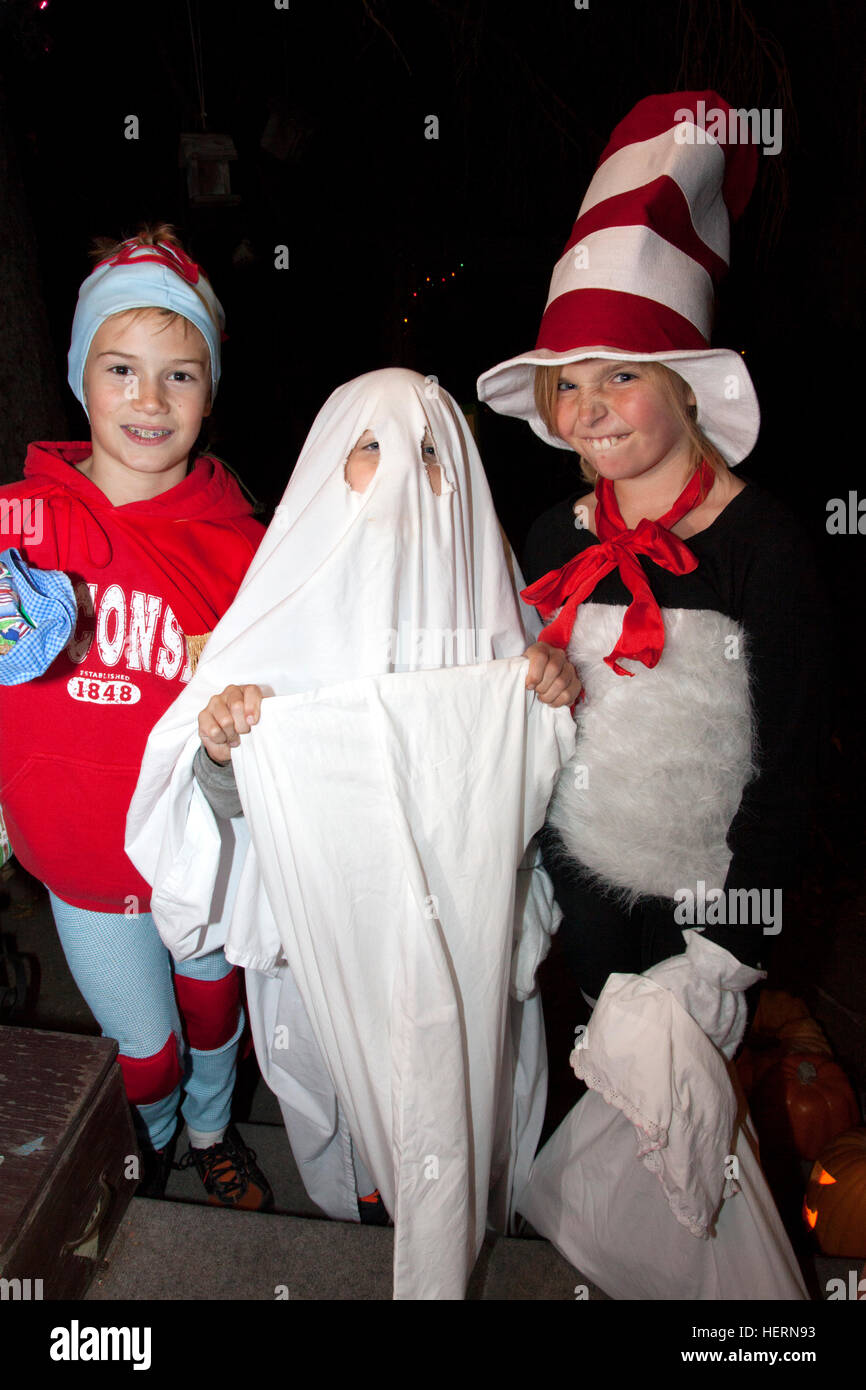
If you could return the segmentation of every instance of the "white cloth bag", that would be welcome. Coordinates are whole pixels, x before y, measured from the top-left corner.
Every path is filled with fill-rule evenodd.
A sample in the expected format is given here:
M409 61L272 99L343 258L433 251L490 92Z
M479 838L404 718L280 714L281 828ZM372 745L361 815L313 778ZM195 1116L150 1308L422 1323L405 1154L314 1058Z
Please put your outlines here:
M671 992L644 976L611 975L572 1061L579 1058L579 1072L593 1088L578 1102L536 1158L523 1191L517 1194L517 1208L580 1272L614 1298L641 1300L802 1300L808 1297L795 1257L760 1166L756 1139L744 1100L731 1085L732 1069Z

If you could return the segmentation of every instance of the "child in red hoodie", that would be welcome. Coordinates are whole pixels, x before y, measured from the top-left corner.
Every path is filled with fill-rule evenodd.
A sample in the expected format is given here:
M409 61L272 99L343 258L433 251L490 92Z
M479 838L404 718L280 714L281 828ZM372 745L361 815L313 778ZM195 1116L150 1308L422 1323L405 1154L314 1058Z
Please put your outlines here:
M212 1202L255 1209L271 1205L271 1190L229 1118L243 1018L237 973L219 949L174 967L149 914L149 889L123 851L125 819L148 733L188 680L207 637L229 605L264 532L234 479L215 458L189 459L218 384L223 314L212 288L167 226L110 248L80 289L69 356L69 383L91 419L91 442L30 445L22 482L0 489L2 547L16 546L31 567L66 571L78 597L78 624L66 648L40 678L0 689L0 799L12 848L22 865L46 884L69 968L106 1036L114 1037L146 1164L142 1192L161 1196L173 1158L181 1090L191 1148L183 1163L196 1163Z

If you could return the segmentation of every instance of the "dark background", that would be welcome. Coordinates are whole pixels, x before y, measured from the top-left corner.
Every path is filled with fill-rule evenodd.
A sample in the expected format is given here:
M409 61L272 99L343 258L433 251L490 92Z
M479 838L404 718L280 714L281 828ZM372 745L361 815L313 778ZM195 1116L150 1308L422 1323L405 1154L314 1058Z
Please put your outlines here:
M0 0L4 117L15 163L9 178L23 198L70 438L84 436L86 420L64 383L69 328L91 236L129 236L144 219L174 221L192 256L204 265L227 309L228 334L213 443L266 502L276 502L313 416L330 391L355 374L393 362L436 374L464 405L474 401L477 374L534 341L550 275L612 126L649 92L714 86L734 105L783 108L783 152L762 159L756 194L734 236L732 266L717 316L716 344L744 349L765 412L761 441L747 472L791 498L820 534L828 499L860 483L852 397L829 367L853 354L861 335L862 271L863 8L852 3L792 8L786 0L747 7L736 0L590 0L586 11L565 0L513 5L472 0L461 5L425 0L292 0L284 11L268 0L229 5L182 0L138 6L90 0ZM536 441L527 427L482 412L483 452L506 526L518 546L533 512L569 489L574 463ZM201 129L197 71L202 77L207 130L231 135L239 156L230 171L236 205L190 208L178 155L179 133ZM19 439L19 457L2 460L6 477L16 477L27 438ZM274 269L274 246L289 246L290 269ZM425 116L439 116L439 140L425 139ZM139 139L125 139L125 116L138 116ZM243 241L255 259L232 263ZM274 154L260 144L270 120ZM854 538L834 543L859 551Z
M828 798L819 818L827 871L862 870L862 600L864 537L827 534L827 503L855 489L866 500L862 439L863 93L864 9L839 0L799 8L784 0L590 0L585 10L566 0L519 4L425 0L291 0L287 10L268 0L231 5L192 0L140 5L68 0L0 0L0 481L18 478L30 438L83 438L87 422L65 383L69 329L91 237L132 235L143 220L169 220L210 276L228 314L223 378L207 440L269 509L278 500L311 420L331 389L361 372L395 362L435 375L468 408L479 372L533 344L550 277L610 129L649 92L714 87L735 106L783 108L783 151L761 158L757 192L733 236L732 266L719 307L714 341L744 351L763 406L762 437L742 473L790 501L818 553L837 621L833 663L834 739L826 749ZM502 522L519 551L531 520L575 484L574 457L538 442L527 426L481 409L476 427ZM192 208L178 157L179 135L202 129L202 104L208 131L231 135L239 157L231 166L233 204ZM290 269L274 269L275 246L289 247ZM129 115L139 118L139 139L124 138ZM429 115L439 119L439 139L424 138Z

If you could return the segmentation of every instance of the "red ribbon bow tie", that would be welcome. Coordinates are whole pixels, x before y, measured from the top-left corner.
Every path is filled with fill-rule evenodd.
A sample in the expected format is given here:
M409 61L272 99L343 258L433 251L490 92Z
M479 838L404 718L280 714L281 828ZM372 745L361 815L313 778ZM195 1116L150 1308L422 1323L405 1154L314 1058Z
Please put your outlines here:
M567 651L578 608L605 575L616 569L632 596L616 646L604 660L619 675L634 675L617 663L620 658L636 659L649 668L656 666L664 647L664 627L661 614L637 555L646 555L661 567L679 576L696 570L698 561L685 543L671 533L669 528L682 519L711 488L715 477L707 462L703 460L670 510L657 520L642 519L634 529L627 529L619 510L612 481L602 478L597 479L595 521L599 544L592 546L558 570L550 572L521 592L524 600L537 607L548 624L537 639ZM556 619L548 621L559 608Z
M130 264L146 261L155 261L164 265L173 270L192 285L196 284L200 274L200 267L180 249L160 243L153 245L142 245L135 240L125 242L120 250L114 255L98 263L96 269L103 265L119 265Z

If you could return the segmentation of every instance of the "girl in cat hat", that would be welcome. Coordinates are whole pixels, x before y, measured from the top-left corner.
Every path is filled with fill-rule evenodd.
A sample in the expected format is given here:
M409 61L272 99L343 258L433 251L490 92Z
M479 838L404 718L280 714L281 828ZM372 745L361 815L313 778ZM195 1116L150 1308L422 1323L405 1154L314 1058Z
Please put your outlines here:
M704 92L647 97L616 127L590 185L552 281L536 349L500 364L479 378L479 397L497 411L526 419L541 439L577 453L584 486L535 522L526 545L527 597L548 624L542 638L567 649L583 681L574 764L560 778L548 818L547 857L566 916L566 943L581 989L594 1000L611 971L646 968L682 950L681 925L701 925L707 938L757 968L782 919L770 920L802 850L815 741L819 605L807 546L797 524L773 497L731 471L752 451L759 430L759 403L741 354L709 344L715 286L728 265L730 221L743 212L758 166L754 144L728 142L736 115L716 93ZM697 122L703 111L726 113L715 138ZM731 898L732 890L762 890L763 897Z
M660 990L642 984L636 1007L648 1039L657 1024L677 1056L669 1028L659 1020L672 995L712 1045L733 1057L746 1024L745 990L762 978L768 943L782 928L784 896L802 854L819 723L821 604L805 538L780 502L733 471L750 454L758 434L760 409L741 354L709 345L715 290L729 260L729 226L745 207L756 179L757 153L726 102L712 91L647 97L617 126L599 162L554 275L536 346L481 375L478 396L499 412L525 419L546 443L576 452L584 485L536 521L527 540L525 597L547 622L541 639L567 649L583 683L574 756L559 777L547 817L544 854L565 919L561 928L575 981L591 1006L615 980L647 974ZM625 1048L607 1070L589 1039L611 1044L609 1013L598 1010L572 1060L578 1073L637 1124L641 1141L660 1132L647 1115L647 1098L668 1082L644 1074L642 1050ZM702 1078L717 1115L729 1089L709 1065ZM711 1190L722 1200L722 1155L710 1154ZM542 1231L545 1217L528 1203L521 1208ZM668 1195L680 1221L689 1199ZM691 1183L703 1169L697 1161L686 1166Z

